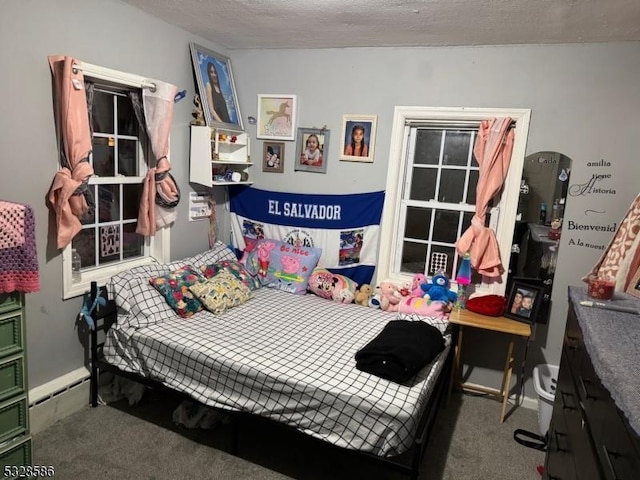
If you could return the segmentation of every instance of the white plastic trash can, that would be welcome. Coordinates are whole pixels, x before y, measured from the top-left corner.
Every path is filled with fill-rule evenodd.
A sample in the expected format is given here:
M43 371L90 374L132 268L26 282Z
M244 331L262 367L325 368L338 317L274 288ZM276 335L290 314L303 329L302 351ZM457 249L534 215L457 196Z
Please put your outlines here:
M543 437L547 434L550 423L557 384L559 367L554 365L546 364L542 364L534 367L533 374L534 387L538 397L538 419L540 432Z

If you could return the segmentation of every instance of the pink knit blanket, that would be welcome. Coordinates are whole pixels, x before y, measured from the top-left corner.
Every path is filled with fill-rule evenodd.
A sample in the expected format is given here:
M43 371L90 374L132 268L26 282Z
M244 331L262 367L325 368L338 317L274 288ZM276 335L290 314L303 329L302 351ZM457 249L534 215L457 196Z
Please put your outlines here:
M29 206L0 200L0 293L6 293L15 291L28 292L33 292L40 290L39 273L35 240L35 222L32 208Z

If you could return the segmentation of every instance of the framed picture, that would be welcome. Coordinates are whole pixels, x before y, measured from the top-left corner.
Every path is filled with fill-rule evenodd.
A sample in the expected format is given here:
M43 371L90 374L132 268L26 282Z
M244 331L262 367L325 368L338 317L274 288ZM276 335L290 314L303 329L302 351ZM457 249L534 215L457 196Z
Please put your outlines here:
M627 288L626 293L628 293L636 297L640 297L640 268L638 268Z
M544 288L540 286L524 282L514 281L512 285L510 294L504 316L512 319L531 324L535 323L543 301L544 292Z
M205 119L208 126L240 131L244 130L232 71L230 59L223 55L204 48L194 43L190 43L191 55L201 102Z
M294 170L321 173L326 173L327 163L326 152L328 152L330 131L326 129L304 128L298 128L297 133L297 157L295 160L295 166Z
M258 101L257 138L262 139L285 140L295 140L296 105L296 95L275 95L259 94Z
M284 169L284 164L285 142L264 142L263 149L263 172L283 173Z
M377 116L375 115L344 115L342 122L341 150L340 160L373 163Z

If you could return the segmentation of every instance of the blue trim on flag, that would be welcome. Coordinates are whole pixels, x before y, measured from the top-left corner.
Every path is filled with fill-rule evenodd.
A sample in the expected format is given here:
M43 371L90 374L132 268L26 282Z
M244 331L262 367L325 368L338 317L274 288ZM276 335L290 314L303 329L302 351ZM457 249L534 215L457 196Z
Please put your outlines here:
M346 229L380 224L384 199L384 191L368 193L330 195L285 193L261 190L253 187L231 186L229 190L230 194L230 211L242 217L247 217L260 222L304 228L335 229Z
M358 266L342 268L326 268L331 272L337 274L343 275L349 278L355 282L360 286L364 284L371 284L375 268L375 266L367 265L358 265Z

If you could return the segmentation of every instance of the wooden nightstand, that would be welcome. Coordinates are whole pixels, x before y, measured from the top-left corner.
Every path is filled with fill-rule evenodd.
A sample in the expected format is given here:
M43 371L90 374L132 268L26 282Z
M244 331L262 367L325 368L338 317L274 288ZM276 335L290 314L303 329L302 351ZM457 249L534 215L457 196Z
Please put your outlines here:
M449 321L457 327L457 338L455 347L454 362L449 394L454 384L465 390L475 391L487 394L502 402L502 408L500 422L504 422L511 381L511 377L514 360L513 353L515 338L519 336L527 338L531 336L531 328L529 324L503 317L496 317L486 316L463 309L454 309L450 314ZM465 326L509 334L510 335L501 388L497 389L460 383L460 361L462 349L463 331Z

